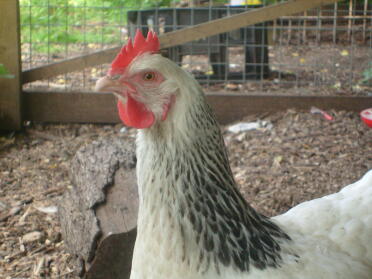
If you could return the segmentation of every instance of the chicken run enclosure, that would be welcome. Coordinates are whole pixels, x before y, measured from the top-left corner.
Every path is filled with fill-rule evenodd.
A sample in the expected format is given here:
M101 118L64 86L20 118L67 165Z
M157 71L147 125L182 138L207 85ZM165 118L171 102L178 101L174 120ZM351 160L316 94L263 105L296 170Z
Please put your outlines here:
M288 107L308 108L313 105L329 108L349 108L358 111L372 101L366 97L371 92L372 30L372 5L369 0L351 1L249 1L241 3L237 1L165 1L161 2L114 1L56 0L44 1L30 0L12 1L8 0L1 3L2 45L1 62L15 77L1 80L8 92L1 92L2 127L6 129L16 129L21 127L22 119L46 122L85 122L108 123L117 122L118 118L112 111L113 97L108 94L86 94L92 91L96 80L105 73L110 62L121 45L139 28L144 32L153 30L159 33L163 53L195 76L206 90L219 118L229 120L242 116L250 111L282 109ZM235 104L235 113L230 109Z
M122 126L116 112L116 100L110 92L95 92L95 85L98 79L106 75L111 62L119 50L138 29L144 34L153 29L159 36L161 54L172 60L195 77L202 87L219 121L228 150L233 173L244 197L268 217L281 213L301 202L335 192L358 178L372 166L371 131L359 120L359 112L372 106L372 0L151 0L0 0L0 277L9 279L24 278L78 278L83 275L91 279L118 279L117 274L130 269L131 250L135 235L136 213L136 187L118 195L113 191L104 189L115 177L135 187L133 146L122 146L123 142L134 143L135 131ZM81 217L72 212L77 203L83 213L86 208L73 196L65 195L65 205L57 208L59 200L76 185L85 188L89 202L97 198L79 178L86 164L102 176L87 179L104 193L107 203L115 203L126 194L125 236L111 232L118 232L104 221L111 213L94 205L102 231L80 235L71 240L65 237L71 228L60 228ZM226 125L241 120L261 124L258 129L233 134ZM105 161L103 168L98 170L95 159ZM125 260L122 266L115 265L115 257ZM123 163L118 155L130 158ZM94 159L84 161L87 156Z

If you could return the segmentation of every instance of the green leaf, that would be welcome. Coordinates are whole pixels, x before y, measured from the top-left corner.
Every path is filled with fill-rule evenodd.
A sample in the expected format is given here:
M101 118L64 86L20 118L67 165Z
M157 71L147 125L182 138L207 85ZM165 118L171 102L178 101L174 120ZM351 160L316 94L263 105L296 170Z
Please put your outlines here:
M368 68L364 70L362 74L363 75L363 79L359 82L364 83L368 83L372 81L372 63L369 63L369 64Z
M8 78L10 79L16 77L13 75L9 74L8 70L7 70L3 64L0 64L0 78Z

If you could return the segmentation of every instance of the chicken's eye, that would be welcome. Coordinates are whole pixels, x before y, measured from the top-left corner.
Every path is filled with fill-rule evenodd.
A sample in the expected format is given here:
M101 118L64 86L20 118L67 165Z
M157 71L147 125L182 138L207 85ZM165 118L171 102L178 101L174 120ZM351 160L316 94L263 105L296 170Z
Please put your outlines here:
M155 78L155 73L151 72L147 72L143 74L143 80L148 81L153 81Z

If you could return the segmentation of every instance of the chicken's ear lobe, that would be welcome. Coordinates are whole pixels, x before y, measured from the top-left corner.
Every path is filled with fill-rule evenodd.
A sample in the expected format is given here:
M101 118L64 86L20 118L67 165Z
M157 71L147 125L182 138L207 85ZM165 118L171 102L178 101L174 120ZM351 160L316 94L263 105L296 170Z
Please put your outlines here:
M170 99L165 103L163 105L163 110L161 118L162 121L166 120L168 113L170 109L173 105L175 102L175 95L171 95Z

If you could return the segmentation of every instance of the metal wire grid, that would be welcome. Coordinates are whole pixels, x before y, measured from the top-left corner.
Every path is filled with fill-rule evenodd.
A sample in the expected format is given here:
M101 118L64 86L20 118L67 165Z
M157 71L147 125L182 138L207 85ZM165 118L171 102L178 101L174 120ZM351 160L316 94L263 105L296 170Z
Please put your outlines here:
M285 83L289 84L292 82L282 77L287 72L291 73L295 72L295 81L296 86L309 85L317 87L326 86L330 86L335 89L347 88L357 92L362 90L359 84L361 84L361 75L367 72L371 67L370 61L372 56L371 47L371 31L372 27L371 14L371 8L365 0L363 10L359 10L354 7L362 1L349 1L347 8L349 10L342 10L336 2L333 9L316 9L310 17L305 14L303 17L297 17L299 24L294 27L291 23L291 17L287 17L288 19L287 24L283 23L287 18L281 18L278 23L280 27L275 26L275 31L279 29L283 32L276 42L274 46L283 49L283 47L298 49L291 55L298 57L299 65L293 65L293 63L278 63L279 71L278 71L280 83ZM316 47L312 53L316 55L310 60L301 58L300 53L305 51L314 44ZM314 72L308 78L298 78L302 76L299 72L305 69L309 74L309 69ZM371 86L370 78L364 85ZM283 59L281 51L279 55L279 60ZM320 55L329 52L328 56Z
M125 1L113 1L117 5L107 5L108 1L95 1L83 0L79 1L59 0L20 0L22 55L23 69L28 69L77 56L90 53L121 44L127 40L126 27L126 11L131 8L137 7L124 6ZM57 89L70 90L86 88L87 89L91 88L95 78L103 72L103 66L83 70L83 72L68 74L44 81L37 81L27 86L30 87L40 87L53 90ZM108 15L115 16L116 22L106 20ZM100 4L99 6L91 5L96 3Z
M305 94L312 91L333 89L337 91L371 92L372 80L368 78L368 70L372 71L372 32L372 5L366 0L353 0L346 3L332 5L308 11L300 15L281 18L273 22L262 24L212 37L168 50L168 55L184 68L193 73L208 90L231 90L243 92L286 90L293 87L297 93ZM167 32L199 23L198 13L203 10L205 20L211 20L223 15L237 12L236 7L208 1L201 8L191 1L185 4L189 10L186 24L179 20L180 1L172 1L169 6L170 22L161 16L166 8L155 7L150 10L143 10L138 2L129 7L127 0L116 0L114 5L107 5L107 1L87 1L49 0L45 1L31 0L21 0L22 34L22 56L24 68L29 68L114 46L126 41L128 35L132 35L135 28L152 29L160 33ZM41 87L52 90L60 89L70 91L91 90L97 78L106 72L107 65L88 69L80 73L72 73L45 81L35 82L28 87ZM137 15L137 22L127 21L127 13L134 10ZM240 6L239 12L256 7L251 5ZM45 15L41 20L37 15L38 9L44 9ZM253 49L255 56L246 59L245 54ZM270 5L272 1L261 1L260 6ZM108 20L109 14L114 15L115 20ZM44 29L44 37L39 35ZM219 76L214 72L220 70Z

